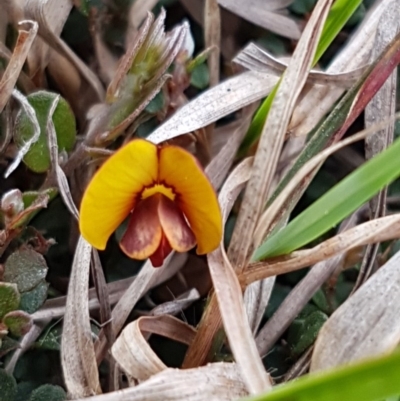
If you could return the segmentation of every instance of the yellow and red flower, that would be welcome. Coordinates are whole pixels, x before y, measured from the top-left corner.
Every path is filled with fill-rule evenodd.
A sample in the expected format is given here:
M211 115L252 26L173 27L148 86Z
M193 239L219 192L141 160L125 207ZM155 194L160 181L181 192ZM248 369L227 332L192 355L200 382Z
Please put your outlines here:
M183 252L190 250L197 244L197 254L203 254L211 252L219 245L222 234L222 218L217 198L214 189L196 160L191 154L179 147L169 145L159 146L142 139L136 139L127 144L110 157L99 169L88 186L83 197L80 210L80 230L82 235L91 245L100 250L104 250L109 237L125 219L129 218L127 228L120 241L120 246L124 253L134 259L143 260L149 258L155 267L161 266L164 260L172 250Z

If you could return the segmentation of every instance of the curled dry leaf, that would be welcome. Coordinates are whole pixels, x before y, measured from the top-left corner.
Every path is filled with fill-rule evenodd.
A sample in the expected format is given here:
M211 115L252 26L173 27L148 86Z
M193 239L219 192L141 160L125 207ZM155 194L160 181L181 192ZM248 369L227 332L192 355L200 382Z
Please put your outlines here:
M111 351L114 358L128 376L140 381L147 380L152 376L168 368L159 358L151 348L144 336L143 332L150 334L154 333L186 344L190 344L195 334L195 329L183 322L169 315L159 315L161 316L142 317L131 323L124 329L112 347Z
M118 335L132 310L141 297L153 286L166 280L174 275L183 265L186 261L186 254L171 254L164 262L163 266L158 269L154 269L150 261L146 262L133 282L119 299L112 312L114 335ZM99 362L104 358L107 343L104 330L101 330L97 342L96 340L95 349L96 357Z
M95 357L90 321L88 302L88 295L90 264L92 247L80 236L76 249L69 284L67 301L63 327L61 347L61 359L64 378L68 392L72 398L86 397L92 395L101 393L101 389L99 381L97 365Z
M400 252L398 252L383 266L352 296L339 307L323 326L318 336L313 353L311 367L312 371L322 370L390 352L397 347L400 340L400 272L399 268L400 258Z
M159 401L229 401L238 399L248 395L237 365L232 363L216 363L193 369L182 370L174 369L167 369L155 375L148 380L135 387L123 390L116 393L110 393L98 396L76 400L77 401Z
M38 29L38 24L34 21L26 20L28 21L22 21L19 25L20 27L29 26L29 31L21 28L18 31L17 41L12 55L0 82L0 112L3 110L9 99L13 91L30 49L36 36Z

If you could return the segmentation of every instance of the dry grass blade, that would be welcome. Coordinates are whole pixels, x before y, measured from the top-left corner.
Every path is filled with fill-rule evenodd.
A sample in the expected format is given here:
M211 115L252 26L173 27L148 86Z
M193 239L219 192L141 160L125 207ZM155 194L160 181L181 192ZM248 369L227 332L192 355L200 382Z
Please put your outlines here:
M67 179L64 172L59 164L58 149L57 138L55 129L54 124L52 118L59 101L59 96L56 96L53 102L50 107L48 116L46 124L47 132L48 144L53 174L56 176L56 180L58 185L61 196L64 202L72 216L77 220L79 219L79 213L76 207L71 194Z
M231 363L215 363L207 366L194 369L181 370L173 369L167 369L151 378L143 383L135 387L117 392L78 400L75 401L188 401L228 401L235 400L248 395L242 378L236 365Z
M399 251L383 266L351 297L335 311L322 328L316 342L312 358L311 371L326 369L361 359L375 356L392 351L398 344L400 340L400 272L399 268L400 258Z
M260 26L277 34L292 39L299 39L301 32L295 21L284 15L278 12L274 12L284 7L292 2L266 2L262 0L248 0L245 4L238 0L218 0L218 3L223 7L255 24Z
M112 347L112 355L128 376L140 381L147 380L152 376L168 368L150 347L143 333L152 333L164 336L169 338L189 345L194 336L195 331L192 327L181 321L169 315L160 315L162 316L142 317L131 323L124 329Z
M257 333L261 321L265 314L265 311L268 305L269 301L275 282L275 277L270 277L270 278L263 280L258 281L253 283L246 288L244 295L244 302L246 310L246 314L252 331L254 335Z
M63 316L65 313L66 296L60 296L60 297L48 299L40 309L31 315L34 322L39 322L48 319L55 319ZM109 294L109 302L112 306L117 303L121 296L133 281L136 276L120 280L107 284L107 290ZM95 288L91 288L89 291L89 310L98 310L100 307Z
M208 90L191 101L180 109L168 120L154 131L148 138L151 142L159 143L187 133L192 132L208 125L233 112L238 110L266 96L272 89L278 80L276 76L249 71L229 79Z
M396 214L367 222L334 237L310 249L294 252L287 256L282 257L263 262L259 262L251 264L246 271L241 274L239 278L243 285L247 285L255 281L279 274L283 274L303 268L327 259L337 254L348 251L367 244L385 241L397 238L400 234L400 215Z
M245 68L253 71L270 73L280 75L284 72L287 67L287 62L278 59L253 43L251 43L235 57L233 61ZM366 67L361 67L354 70L343 72L333 73L323 72L315 70L311 70L307 79L308 83L318 84L322 85L335 84L340 87L347 88L351 86L356 80L360 78Z
M16 98L20 103L27 115L34 128L34 133L30 139L19 149L18 153L4 174L4 177L7 178L18 166L26 154L29 150L32 144L33 144L39 139L40 133L40 127L36 115L35 111L28 101L25 96L20 93L17 89L13 89L12 93L14 98Z
M219 80L220 61L220 50L221 28L221 19L220 12L217 0L205 0L205 12L204 10L205 21L204 27L205 33L205 42L206 48L214 47L216 51L210 53L208 60L208 65L210 76L209 80L210 86L214 86L218 84Z
M376 3L376 7L373 7L366 17L349 42L328 67L327 72L334 74L356 69L366 65L369 61L370 54L374 44L374 38L379 20L383 12L393 4L397 4L397 0L385 0ZM293 135L303 137L309 133L321 119L325 115L332 109L332 107L344 92L345 88L334 85L330 86L313 87L303 98L295 109L289 128Z
M23 21L18 25L23 26L29 26L29 30L19 29L17 39L12 56L2 77L0 83L0 112L2 112L10 97L15 86L27 57L29 51L36 36L38 29L38 24L34 21Z
M376 122L392 117L396 111L396 101L397 71L393 71L376 95L372 99L365 109L365 122L367 128ZM399 26L400 11L397 4L391 2L391 6L387 8L380 19L375 40L375 44L371 56L372 61L376 59L379 55L396 35L399 30ZM366 158L369 159L386 149L393 141L395 121L381 130L366 138L365 145L365 150ZM356 284L353 291L359 287L371 274L378 252L378 244L367 246L360 269ZM370 200L370 210L372 218L383 217L386 213L386 209L387 187Z
M225 330L228 340L236 361L240 368L250 393L254 394L263 391L270 387L269 380L257 351L243 303L242 291L234 270L230 264L222 245L218 249L208 255L209 267ZM221 191L219 198L224 219L225 221L232 207L234 202L247 181L249 176L252 159L246 159L232 172Z
M304 278L297 284L260 331L256 338L256 344L261 356L265 356L271 348L309 301L318 289L332 274L338 267L342 265L346 257L346 253L341 253L325 261L320 262L313 266ZM356 212L346 221L342 223L339 232L343 231L352 227L356 224L359 213Z
M104 89L99 79L89 68L83 61L79 59L76 55L57 34L57 31L53 21L59 21L59 16L67 11L67 16L69 12L68 7L71 7L71 1L55 2L47 0L43 1L35 0L30 0L26 3L25 8L26 14L39 23L39 34L47 44L66 58L75 66L82 76L88 83L99 100L104 99ZM61 33L62 26L58 27Z
M231 132L228 139L220 150L211 161L205 170L210 180L215 188L219 188L224 181L231 167L240 144L250 124L253 114L257 107L257 103L249 106L242 111L242 117L240 118L238 127Z
M365 138L369 135L386 126L397 118L393 115L392 117L382 122L360 132L327 148L314 157L305 164L300 169L274 200L260 218L254 234L255 242L257 243L261 243L267 233L271 231L278 215L280 216L282 205L285 205L289 199L293 196L301 183L308 177L314 173L329 156L346 146Z
M72 398L86 397L92 395L101 393L97 367L94 350L88 305L88 290L91 254L91 246L80 236L76 249L69 284L68 295L62 335L61 352L62 365L65 383L68 391Z
M171 315L175 315L181 312L188 307L194 302L201 298L199 293L197 289L194 288L182 294L178 297L172 301L166 302L153 308L150 314L154 316L160 315L164 315L168 314Z
M264 205L278 162L283 145L287 127L298 97L307 78L308 72L310 70L318 40L331 5L333 0L326 0L318 2L297 46L287 70L283 76L263 129L253 166L252 174L246 189L242 205L233 234L228 254L231 261L239 271L243 269L254 248L259 245L253 242L253 234Z

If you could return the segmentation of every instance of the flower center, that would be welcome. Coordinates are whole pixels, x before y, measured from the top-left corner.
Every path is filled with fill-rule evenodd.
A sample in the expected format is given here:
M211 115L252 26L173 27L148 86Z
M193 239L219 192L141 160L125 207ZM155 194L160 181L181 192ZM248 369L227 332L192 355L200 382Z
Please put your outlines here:
M176 195L172 189L172 188L166 186L162 184L156 184L152 186L144 189L141 194L141 198L142 200L147 198L158 193L160 193L168 198L173 201L174 201Z

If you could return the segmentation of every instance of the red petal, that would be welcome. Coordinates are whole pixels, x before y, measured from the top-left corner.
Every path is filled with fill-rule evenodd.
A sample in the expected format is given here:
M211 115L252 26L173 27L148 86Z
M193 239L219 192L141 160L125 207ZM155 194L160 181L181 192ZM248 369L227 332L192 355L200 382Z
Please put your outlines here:
M145 260L157 251L162 241L162 227L161 227L157 212L159 201L158 196L151 196L138 203L138 204L131 214L126 232L124 234L120 242L120 246L124 253L134 259Z
M153 266L154 267L158 267L162 266L163 263L165 258L169 255L172 250L172 249L165 235L163 235L160 244L158 248L150 257L151 262Z
M165 196L160 194L160 199L158 207L158 212L159 220L163 230L164 234L173 250L180 252L185 252L196 246L196 239L183 214L175 202Z

